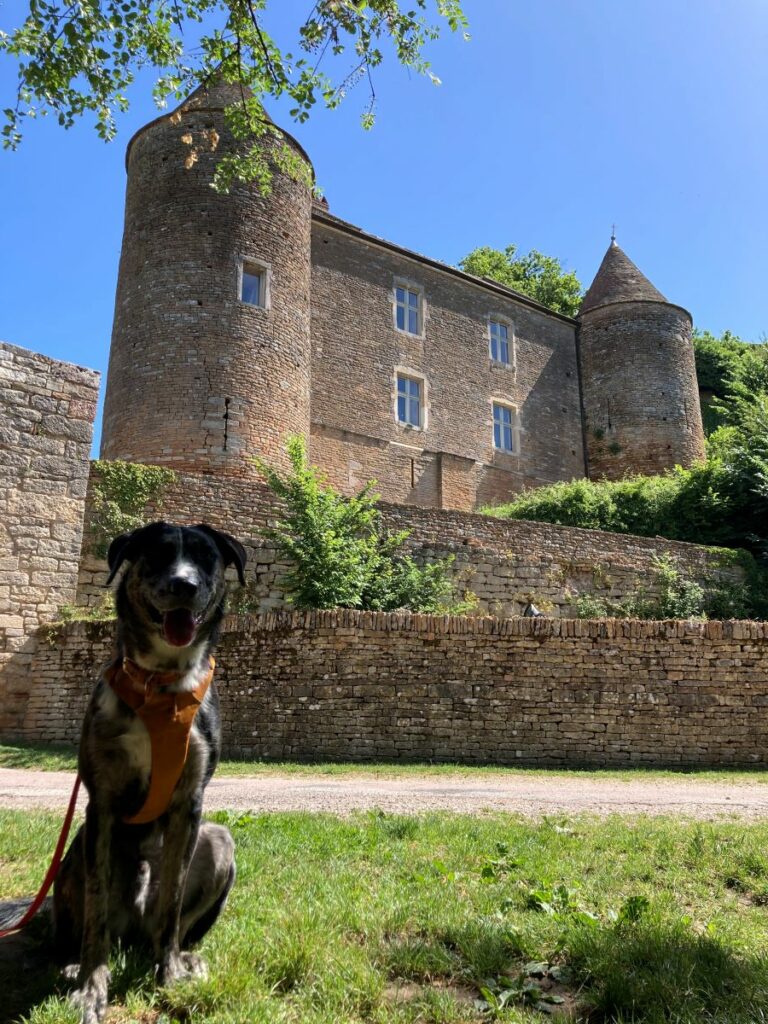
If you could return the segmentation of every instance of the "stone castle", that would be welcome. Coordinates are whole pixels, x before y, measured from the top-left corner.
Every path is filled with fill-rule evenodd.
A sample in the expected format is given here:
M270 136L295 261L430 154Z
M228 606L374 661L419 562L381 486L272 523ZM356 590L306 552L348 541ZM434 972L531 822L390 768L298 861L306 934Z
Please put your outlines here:
M129 144L126 220L107 388L102 455L173 467L173 481L143 514L185 523L205 521L236 534L249 548L247 607L229 619L218 653L226 752L255 757L427 758L521 764L765 764L766 728L759 708L768 701L768 628L762 623L586 621L572 619L574 595L587 594L613 603L653 586L659 556L671 557L690 579L740 584L745 571L716 548L471 514L474 507L553 480L653 472L698 458L703 442L688 312L667 302L616 245L611 245L576 319L562 316L521 295L378 239L331 215L304 184L278 173L268 197L242 185L225 198L209 188L215 156L234 144L223 126L227 91L217 86L142 129ZM109 650L111 623L59 623L68 607L102 609L107 570L92 545L100 469L89 462L99 374L0 342L0 739L75 743L91 684ZM407 535L407 548L419 562L451 556L456 579L476 598L476 618L348 611L287 612L284 579L288 567L264 532L280 508L248 458L253 453L280 464L289 432L309 436L311 457L344 492L377 478L384 526ZM546 611L547 618L519 618L531 600Z
M381 495L391 502L463 510L505 500L526 487L581 477L619 478L629 472L658 473L676 464L689 465L704 453L689 313L666 300L613 241L574 320L492 281L478 278L367 233L331 214L306 185L276 171L269 196L241 184L224 197L209 187L216 159L236 145L224 123L223 109L234 97L223 83L194 93L172 116L164 115L142 128L128 144L126 213L104 413L102 457L165 465L178 471L246 478L255 475L251 453L280 465L288 433L308 436L311 456L337 488L349 493L375 477ZM311 171L310 160L295 140L284 137Z

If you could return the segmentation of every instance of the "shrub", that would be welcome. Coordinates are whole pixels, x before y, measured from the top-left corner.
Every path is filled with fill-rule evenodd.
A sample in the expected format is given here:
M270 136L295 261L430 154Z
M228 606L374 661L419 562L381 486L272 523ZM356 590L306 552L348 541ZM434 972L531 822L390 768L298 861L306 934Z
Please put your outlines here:
M450 573L451 557L423 566L417 565L411 556L401 550L408 531L392 533L384 529L372 481L353 497L345 497L328 485L318 469L308 463L304 438L293 436L286 443L292 472L283 475L256 457L254 461L273 493L283 501L284 511L276 526L262 532L293 565L284 580L290 601L299 608L324 608L345 607L378 610L402 608L425 612L460 612L468 610L469 603L456 600L454 582Z
M650 602L655 618L684 619L688 618L705 617L707 601L704 588L697 582L685 576L675 561L669 554L654 558L654 572L659 593L656 600Z

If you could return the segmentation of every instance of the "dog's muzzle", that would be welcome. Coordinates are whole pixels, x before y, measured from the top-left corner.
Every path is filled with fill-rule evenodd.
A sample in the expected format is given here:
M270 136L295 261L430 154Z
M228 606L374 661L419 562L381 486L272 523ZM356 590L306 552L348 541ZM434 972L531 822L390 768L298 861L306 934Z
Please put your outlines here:
M188 608L177 608L162 613L162 631L164 639L173 646L184 647L192 642L196 634L200 619Z

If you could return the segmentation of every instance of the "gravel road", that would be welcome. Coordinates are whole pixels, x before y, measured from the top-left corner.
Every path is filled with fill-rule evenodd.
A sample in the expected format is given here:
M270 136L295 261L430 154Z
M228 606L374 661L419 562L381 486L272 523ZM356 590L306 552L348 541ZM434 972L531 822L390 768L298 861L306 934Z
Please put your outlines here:
M706 820L727 816L749 819L768 817L768 784L744 782L708 782L681 777L646 780L628 780L583 776L479 776L442 775L389 778L365 776L336 777L303 775L215 777L206 791L206 810L227 809L265 811L303 810L344 814L357 809L379 808L389 812L413 814L434 810L474 813L485 811L507 811L534 817L556 813L683 815ZM0 806L8 808L38 808L64 809L68 801L74 780L72 773L0 769Z

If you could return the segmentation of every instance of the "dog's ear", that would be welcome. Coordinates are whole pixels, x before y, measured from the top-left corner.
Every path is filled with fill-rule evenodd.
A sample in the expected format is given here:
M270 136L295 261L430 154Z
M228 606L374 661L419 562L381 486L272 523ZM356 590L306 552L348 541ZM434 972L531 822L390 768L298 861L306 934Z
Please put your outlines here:
M197 529L201 530L213 540L222 556L226 565L234 564L236 568L238 579L241 585L245 584L244 570L247 559L247 554L244 546L231 535L215 529L205 524L198 524Z
M120 535L113 539L108 549L107 560L110 571L106 582L107 586L111 584L124 561L134 559L139 551L147 534L151 531L156 533L158 529L167 526L162 522L157 522Z
M107 560L110 571L106 583L107 587L111 584L124 561L131 558L132 539L136 531L122 534L113 539L109 547L107 555Z

